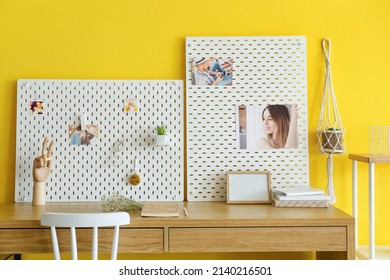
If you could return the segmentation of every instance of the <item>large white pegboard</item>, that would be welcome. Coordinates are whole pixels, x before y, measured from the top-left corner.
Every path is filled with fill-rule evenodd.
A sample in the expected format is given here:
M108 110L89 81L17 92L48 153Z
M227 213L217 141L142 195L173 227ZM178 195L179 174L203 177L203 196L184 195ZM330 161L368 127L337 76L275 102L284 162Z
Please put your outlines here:
M306 75L306 37L297 36L267 37L187 37L186 42L186 85L187 107L187 189L189 201L205 200L212 201L226 201L226 171L245 171L266 170L271 172L271 187L305 184L309 184L308 143L307 88ZM237 142L236 105L242 105L257 106L265 104L297 104L299 108L298 128L299 134L299 149L265 149L248 150L238 149ZM228 58L233 59L233 86L206 86L192 85L191 81L192 77L191 63L195 57Z
M16 158L15 202L32 201L32 164L35 157L41 154L42 141L44 136L57 141L53 152L54 168L50 177L46 184L46 198L48 202L79 201L99 201L102 195L118 193L139 201L166 200L164 201L183 200L184 185L183 164L184 147L183 142L183 108L184 104L183 81L142 81L120 80L18 80ZM86 114L88 122L99 126L99 136L96 145L70 146L69 141L69 125L76 124L81 113ZM155 127L162 124L167 126L170 142L168 146L156 146L154 142ZM30 100L44 100L43 115L30 115L29 104ZM142 182L137 186L131 185L128 181L135 162L136 160ZM123 109L124 99L137 99L139 111L124 113ZM125 138L123 149L114 156L114 142Z

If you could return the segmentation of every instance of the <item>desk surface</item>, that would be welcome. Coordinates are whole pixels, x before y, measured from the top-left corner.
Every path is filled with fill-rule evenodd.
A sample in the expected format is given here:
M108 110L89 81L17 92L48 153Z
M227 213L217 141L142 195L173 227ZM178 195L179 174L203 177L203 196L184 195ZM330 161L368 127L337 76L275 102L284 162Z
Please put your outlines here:
M119 252L126 253L159 253L170 252L175 253L210 252L282 252L315 251L318 259L353 259L355 254L354 247L354 218L335 207L323 208L277 208L270 205L233 205L222 202L179 202L180 217L141 217L139 212L130 213L131 220L129 225L121 226ZM0 207L0 253L35 253L52 252L51 244L50 229L40 225L41 214L45 212L100 212L99 203L49 203L44 206L33 206L29 203L14 203ZM104 252L111 242L108 233L111 229L99 231L99 251ZM90 228L77 233L85 241L78 248L85 251L90 250ZM65 238L69 238L69 232L65 229L59 229L56 234ZM59 246L64 246L64 251L70 251L65 242ZM184 213L183 207L187 207L188 217Z
M209 225L216 226L289 226L306 225L306 226L323 224L328 226L335 225L350 225L354 223L353 217L338 209L332 206L328 208L279 208L268 205L233 205L222 202L179 202L179 217L158 218L152 217L141 217L139 212L130 213L131 219L130 227L181 226L179 225L194 226L200 225L205 226ZM99 203L49 203L44 206L32 206L31 203L14 203L0 207L0 228L28 228L41 227L40 218L42 213L47 212L86 212L102 212L99 208ZM183 207L187 207L188 216L184 215Z
M390 163L390 155L379 155L361 154L349 154L349 159L367 163Z

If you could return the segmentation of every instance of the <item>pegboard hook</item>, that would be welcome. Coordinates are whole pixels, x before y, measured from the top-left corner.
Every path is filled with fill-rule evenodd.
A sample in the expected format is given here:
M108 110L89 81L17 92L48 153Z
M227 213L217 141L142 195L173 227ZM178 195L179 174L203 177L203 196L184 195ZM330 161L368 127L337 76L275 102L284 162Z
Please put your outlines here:
M118 139L114 144L114 154L118 152L121 152L124 148L124 142L127 140L125 139Z
M118 139L118 140L114 142L113 147L114 161L116 160L120 160L120 163L118 163L118 166L120 166L122 165L124 161L122 156L121 153L124 148L124 143L126 139Z
M83 113L79 116L80 120L81 130L84 131L86 130L86 128L88 120L87 115L84 113Z
M134 160L132 173L139 173L138 166L137 165L137 161L135 158Z

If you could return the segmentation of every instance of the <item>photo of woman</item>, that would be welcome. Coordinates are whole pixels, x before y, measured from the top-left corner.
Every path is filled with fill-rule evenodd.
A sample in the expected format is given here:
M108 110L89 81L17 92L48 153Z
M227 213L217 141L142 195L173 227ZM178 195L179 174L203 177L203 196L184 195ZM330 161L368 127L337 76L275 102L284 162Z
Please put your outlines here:
M242 105L238 106L237 120L238 128L238 145L239 149L281 149L298 148L298 131L297 127L298 113L298 108L296 104L288 105L273 104L265 106L248 106Z

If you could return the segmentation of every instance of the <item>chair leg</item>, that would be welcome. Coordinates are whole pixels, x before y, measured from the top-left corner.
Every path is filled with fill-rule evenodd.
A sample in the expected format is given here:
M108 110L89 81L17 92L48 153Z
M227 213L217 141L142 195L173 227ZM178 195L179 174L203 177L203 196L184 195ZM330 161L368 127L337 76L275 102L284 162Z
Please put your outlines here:
M98 258L98 229L97 227L93 227L93 231L92 248L92 260L97 260Z
M115 226L113 239L112 248L111 256L111 260L116 260L117 256L118 243L119 235L119 225L117 226Z
M77 245L76 232L75 227L71 227L70 229L71 233L71 246L72 258L73 260L77 260L78 259L77 252Z
M60 255L58 241L56 232L56 228L53 226L51 227L52 243L54 255L55 260L60 260Z

